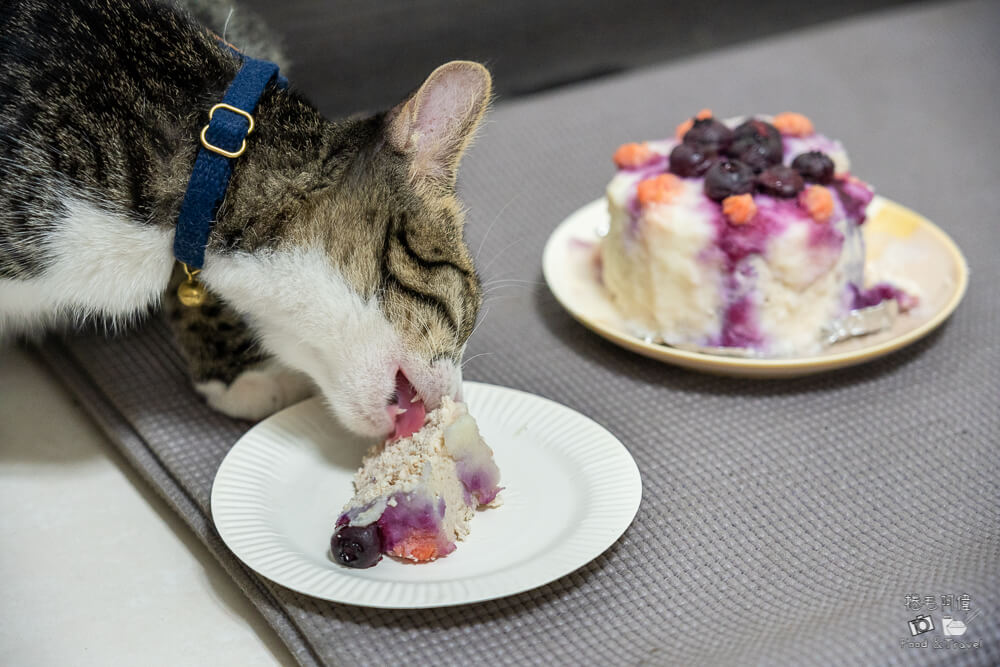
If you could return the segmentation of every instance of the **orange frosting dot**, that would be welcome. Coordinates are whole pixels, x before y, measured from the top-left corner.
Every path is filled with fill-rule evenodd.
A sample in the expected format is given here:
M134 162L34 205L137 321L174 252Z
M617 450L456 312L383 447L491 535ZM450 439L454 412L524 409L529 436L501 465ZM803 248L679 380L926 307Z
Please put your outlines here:
M833 196L830 190L824 186L814 185L804 189L800 195L800 203L808 212L811 217L818 222L828 222L832 215L834 210L834 203Z
M713 114L711 110L707 108L703 108L692 118L686 120L677 126L676 131L676 137L680 140L693 126L695 120L701 120L713 117Z
M620 168L632 168L640 166L647 163L654 157L655 154L646 143L627 143L620 146L615 152L613 156L614 163Z
M757 207L751 194L743 194L729 196L722 200L722 210L724 215L731 223L740 225L749 223L756 214Z
M672 174L665 173L644 180L639 183L637 189L637 197L640 205L645 206L654 203L668 203L676 197L682 187L682 183L678 177Z
M802 137L811 135L815 133L814 127L810 119L803 114L792 112L784 112L776 115L773 119L772 124L781 134L785 135Z

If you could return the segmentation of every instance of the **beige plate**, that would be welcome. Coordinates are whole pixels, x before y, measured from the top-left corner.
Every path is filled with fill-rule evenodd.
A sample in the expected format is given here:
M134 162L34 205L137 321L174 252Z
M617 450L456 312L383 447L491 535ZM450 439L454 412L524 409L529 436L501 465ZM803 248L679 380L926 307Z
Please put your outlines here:
M569 216L550 236L544 251L543 270L547 283L559 302L581 323L614 343L645 356L699 371L722 375L763 378L796 377L863 363L890 353L914 342L938 327L955 309L964 295L968 281L968 266L958 247L941 229L915 212L887 199L876 197L869 209L869 218L863 228L867 250L866 275L870 282L888 281L906 290L920 294L921 305L896 319L895 325L889 330L835 344L822 354L809 357L770 359L751 359L692 352L647 342L630 334L606 291L599 282L594 260L598 239L598 229L608 224L605 199L592 202Z

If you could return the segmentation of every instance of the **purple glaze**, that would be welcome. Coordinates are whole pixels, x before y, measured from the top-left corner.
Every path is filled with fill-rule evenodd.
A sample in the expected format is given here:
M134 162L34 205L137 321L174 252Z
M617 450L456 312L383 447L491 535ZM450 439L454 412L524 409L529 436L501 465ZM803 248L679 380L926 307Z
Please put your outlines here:
M630 217L630 226L629 231L634 234L637 230L637 223L641 213L641 207L638 201L637 194L637 186L639 182L637 180L628 197L626 204L626 208Z
M753 254L765 254L768 242L773 237L781 233L793 222L805 222L809 224L809 247L828 246L838 251L843 243L845 237L831 224L815 224L795 199L785 199L759 194L753 198L758 210L750 224L740 225L732 225L722 216L720 207L716 205L714 220L718 231L717 242L727 259L727 272L733 273L741 261Z
M770 209L771 204L781 202L774 198L759 195L755 197L755 204L765 200L763 208L758 204L758 212L749 225L731 225L722 213L721 204L702 195L702 206L708 207L710 218L716 231L714 248L723 255L723 267L726 274L723 299L724 308L719 336L706 340L704 344L715 347L743 347L758 348L762 342L762 336L757 325L756 309L753 303L740 289L740 276L748 274L752 269L742 261L752 254L763 253L769 236L782 228L784 224Z
M743 296L729 303L724 313L721 334L717 346L728 347L759 348L763 342L763 338L757 323L755 305L748 296Z
M810 248L814 249L822 247L827 247L835 251L839 252L843 246L844 240L844 235L831 223L819 223L809 225L809 233L808 244ZM834 219L839 219L840 215L835 214Z
M800 207L796 199L785 199L759 194L753 198L758 210L750 224L740 225L730 224L721 213L721 205L705 199L713 208L713 221L717 230L716 243L725 258L725 269L728 276L725 289L725 306L719 338L707 343L714 346L760 349L766 341L759 328L755 302L739 288L739 274L750 270L745 260L753 254L764 255L771 238L783 232L791 222L808 223L810 248L828 247L838 251L844 243L844 236L831 224L815 224L806 211Z
M852 293L852 309L857 309L871 307L879 304L886 300L895 299L901 311L908 310L916 306L918 302L917 297L911 295L888 283L879 283L867 289L863 289L852 283L849 286Z
M491 458L484 463L461 460L456 461L457 476L465 488L467 504L474 507L492 502L501 489L498 485L500 476L498 468Z
M859 226L866 220L866 210L874 196L873 190L865 183L848 175L846 178L834 180L830 187L836 192L845 212L846 216Z
M384 551L391 552L395 546L414 534L439 534L444 514L443 499L438 503L424 493L414 492L392 494L390 498L396 501L395 505L388 505L378 520L379 527L382 531Z
M750 225L731 225L723 216L719 205L714 206L716 213L714 218L718 233L717 242L727 259L726 267L729 274L735 272L739 263L751 254L764 254L769 239L780 233L786 228L789 218L805 218L805 214L794 202L765 195L758 195L753 198L758 210Z

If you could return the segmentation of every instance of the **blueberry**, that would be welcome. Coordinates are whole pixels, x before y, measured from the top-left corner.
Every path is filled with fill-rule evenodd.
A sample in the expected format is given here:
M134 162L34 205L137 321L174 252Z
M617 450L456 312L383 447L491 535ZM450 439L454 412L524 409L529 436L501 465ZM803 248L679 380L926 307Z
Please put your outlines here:
M811 151L797 156L792 162L792 167L807 181L813 182L824 185L832 182L835 168L832 159L825 154L819 151Z
M699 146L682 143L674 147L669 156L669 171L681 177L695 177L703 175L710 167L716 155L715 151Z
M782 198L791 198L804 188L804 182L798 171L785 165L776 165L770 167L758 175L756 180L758 188L763 193Z
M763 144L757 143L751 143L745 147L745 149L733 155L733 157L750 166L754 171L758 173L773 165L781 163L781 158L779 154L776 158L774 153L770 148Z
M750 139L760 142L768 142L780 147L782 145L780 132L771 124L758 119L749 119L733 129L733 140Z
M775 127L763 121L751 119L736 127L733 131L733 139L728 149L727 154L749 165L757 172L762 171L772 165L781 163L783 155L783 145L780 133Z
M713 118L695 119L691 128L684 135L682 141L686 144L723 151L729 146L733 138L733 131L721 122Z
M749 166L737 160L723 160L715 162L705 174L704 191L707 197L719 202L729 196L749 193L753 190L754 180L754 172Z
M352 568L366 568L374 565L382 559L382 541L380 528L376 522L366 526L355 526L343 525L338 527L331 540L331 551L336 561L342 565Z

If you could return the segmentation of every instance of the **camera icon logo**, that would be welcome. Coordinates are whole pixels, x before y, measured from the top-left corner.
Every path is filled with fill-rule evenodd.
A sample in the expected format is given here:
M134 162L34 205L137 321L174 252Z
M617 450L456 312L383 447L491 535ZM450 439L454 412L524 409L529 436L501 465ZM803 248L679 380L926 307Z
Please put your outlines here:
M928 615L920 615L908 622L909 630L912 636L915 636L934 630L934 626L932 618Z

